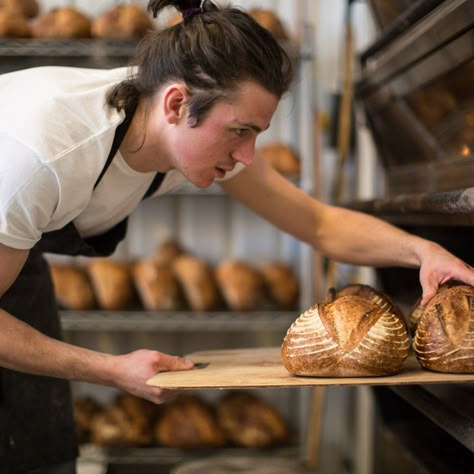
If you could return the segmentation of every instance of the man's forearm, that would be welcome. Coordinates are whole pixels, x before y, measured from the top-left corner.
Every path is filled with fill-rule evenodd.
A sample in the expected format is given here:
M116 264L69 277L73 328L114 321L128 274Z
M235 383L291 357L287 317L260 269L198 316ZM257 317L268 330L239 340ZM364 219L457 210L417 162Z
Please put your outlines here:
M56 340L45 335L14 317L0 308L0 366L14 370L34 374L111 385L114 379L114 373L113 356L85 349Z
M354 264L376 266L392 266L415 267L420 266L424 254L435 244L399 229L381 220L365 214L344 209L333 207L321 218L315 245L326 255L338 261Z

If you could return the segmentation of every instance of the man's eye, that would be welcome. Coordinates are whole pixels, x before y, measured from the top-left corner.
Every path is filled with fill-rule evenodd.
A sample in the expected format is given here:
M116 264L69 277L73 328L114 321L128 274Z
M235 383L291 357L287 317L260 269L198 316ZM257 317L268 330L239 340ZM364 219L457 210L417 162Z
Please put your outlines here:
M240 137L244 136L248 129L242 128L237 128L236 130L235 128L235 133Z

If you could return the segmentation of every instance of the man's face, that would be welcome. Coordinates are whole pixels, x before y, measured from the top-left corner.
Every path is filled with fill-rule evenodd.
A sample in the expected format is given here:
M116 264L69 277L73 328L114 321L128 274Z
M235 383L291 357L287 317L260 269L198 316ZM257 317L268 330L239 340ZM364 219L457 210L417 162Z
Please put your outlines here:
M272 117L278 104L278 99L259 85L252 82L243 82L232 102L218 102L209 112L201 123L195 128L191 127L187 118L179 123L172 132L169 150L171 154L174 167L178 170L194 185L201 188L205 188L211 185L216 178L222 178L239 162L247 166L252 163L254 156L256 139L259 133L268 128Z

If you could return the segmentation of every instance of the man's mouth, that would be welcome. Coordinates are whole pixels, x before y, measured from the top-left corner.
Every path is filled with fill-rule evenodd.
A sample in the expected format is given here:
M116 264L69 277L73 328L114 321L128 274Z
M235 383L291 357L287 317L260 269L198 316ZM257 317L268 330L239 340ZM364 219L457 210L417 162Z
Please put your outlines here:
M216 173L218 178L224 178L226 174L229 170L224 169L220 167L215 167Z

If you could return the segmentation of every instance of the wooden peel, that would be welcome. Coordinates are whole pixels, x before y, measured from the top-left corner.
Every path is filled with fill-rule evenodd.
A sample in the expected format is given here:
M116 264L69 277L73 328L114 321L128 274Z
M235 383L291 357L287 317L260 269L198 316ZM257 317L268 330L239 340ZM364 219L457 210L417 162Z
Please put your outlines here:
M388 376L374 377L304 377L290 375L281 362L280 352L282 348L278 347L252 348L197 352L185 356L200 364L208 364L206 367L184 371L161 372L147 381L148 385L174 389L205 389L275 387L330 386L337 385L387 385L474 382L474 374L452 374L432 372L423 370L413 355L409 357L400 373Z

